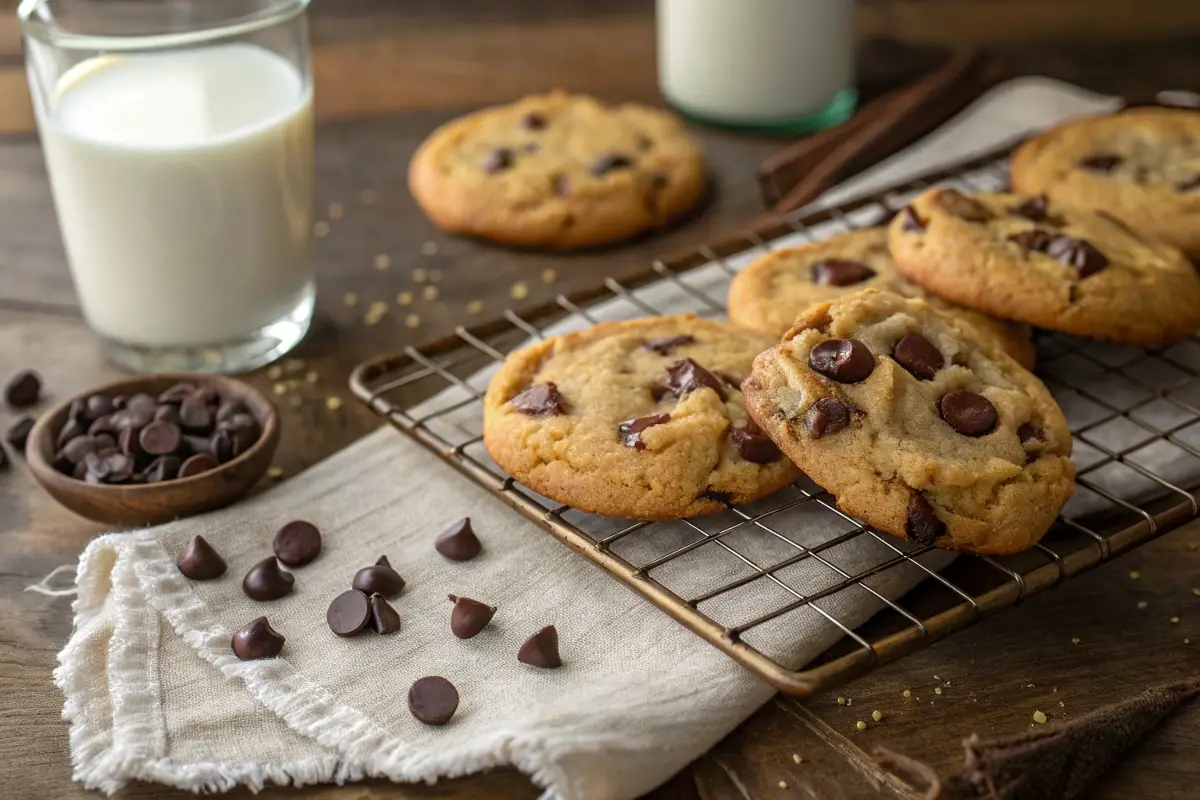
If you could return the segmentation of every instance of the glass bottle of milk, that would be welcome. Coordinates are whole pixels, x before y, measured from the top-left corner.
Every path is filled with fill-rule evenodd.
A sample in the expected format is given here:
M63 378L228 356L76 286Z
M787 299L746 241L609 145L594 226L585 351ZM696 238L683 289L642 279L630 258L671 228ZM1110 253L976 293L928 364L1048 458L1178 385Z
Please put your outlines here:
M854 0L657 0L657 23L659 87L670 104L687 117L707 123L782 133L810 131L838 124L851 115L858 99L854 87Z
M135 370L243 371L274 360L300 342L311 321L315 296L311 255L314 195L312 90L305 11L309 0L178 0L155 3L102 0L23 0L20 6L29 81L66 254L85 318L114 362Z

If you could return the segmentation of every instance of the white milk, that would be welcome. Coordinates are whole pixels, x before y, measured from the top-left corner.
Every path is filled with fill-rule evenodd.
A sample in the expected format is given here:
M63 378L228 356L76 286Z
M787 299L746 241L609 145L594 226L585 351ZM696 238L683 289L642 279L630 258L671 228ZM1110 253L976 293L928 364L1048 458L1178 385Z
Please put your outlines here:
M821 111L833 101L836 94L853 83L854 57L854 0L658 0L658 59L660 88L670 101L686 111L718 120L746 123L766 123Z
M193 50L139 55L102 56L82 63L63 75L49 109L39 109L40 128L61 229L85 316L98 333L125 343L150 347L213 344L236 340L289 314L312 290L310 250L314 198L311 88L292 65L268 50L247 44L229 44Z

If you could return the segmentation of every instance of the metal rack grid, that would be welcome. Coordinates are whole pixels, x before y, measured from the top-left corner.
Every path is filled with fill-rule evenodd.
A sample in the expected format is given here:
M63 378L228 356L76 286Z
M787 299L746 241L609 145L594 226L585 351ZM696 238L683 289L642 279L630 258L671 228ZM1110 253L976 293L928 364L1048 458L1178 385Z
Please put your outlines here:
M360 364L350 380L354 394L378 414L578 552L592 560L688 628L785 693L806 695L831 687L935 641L1198 517L1200 477L1200 336L1161 350L1145 351L1053 334L1038 335L1039 373L1063 408L1075 439L1078 490L1050 532L1036 547L1012 557L949 556L875 531L838 510L833 497L806 479L766 499L710 517L668 523L635 522L588 515L540 496L508 476L492 462L482 444L482 398L488 373L513 349L548 334L546 328L567 318L595 323L601 310L623 302L625 317L660 313L646 295L666 288L694 303L698 314L722 316L724 288L737 270L732 262L772 250L781 236L814 240L888 218L911 195L934 183L950 183L975 192L1006 186L1007 149L843 206L763 225L736 238L655 263L644 273L570 296L522 314L509 310L491 323L456 329L452 337ZM755 644L755 631L801 611L838 635L817 660L791 664L787 653ZM880 609L857 626L841 619L842 600L855 591ZM877 580L902 568L916 573L914 589L889 594ZM866 542L871 556L846 562L839 551ZM647 535L660 543L659 553L622 545ZM705 283L690 278L716 268L718 281ZM719 615L713 608L735 596ZM731 606L741 617L727 619Z

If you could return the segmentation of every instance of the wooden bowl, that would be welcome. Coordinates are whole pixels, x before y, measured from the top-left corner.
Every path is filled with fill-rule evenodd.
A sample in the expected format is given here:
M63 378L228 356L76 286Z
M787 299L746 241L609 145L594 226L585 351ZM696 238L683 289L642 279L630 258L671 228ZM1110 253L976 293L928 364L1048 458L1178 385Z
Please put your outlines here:
M26 448L27 462L37 481L60 503L78 514L96 521L130 527L161 523L223 507L245 494L262 476L270 465L280 437L280 425L277 409L267 397L247 384L232 378L209 374L176 373L140 376L97 387L62 403L40 417L30 434ZM54 468L57 436L68 419L71 403L76 399L98 394L111 397L145 392L154 396L180 382L212 387L222 399L241 400L263 429L259 439L245 452L213 469L193 476L154 483L118 485L88 483L64 474Z

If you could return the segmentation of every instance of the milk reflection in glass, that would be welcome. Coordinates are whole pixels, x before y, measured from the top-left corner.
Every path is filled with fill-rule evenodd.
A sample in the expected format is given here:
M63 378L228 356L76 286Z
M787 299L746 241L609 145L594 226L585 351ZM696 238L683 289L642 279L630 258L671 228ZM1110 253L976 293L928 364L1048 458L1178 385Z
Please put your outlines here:
M288 314L313 290L310 251L313 207L311 87L290 63L265 48L239 43L160 53L102 56L83 62L63 75L47 109L39 109L41 132L62 233L84 313L94 329L119 342L154 347L219 343L238 339Z

